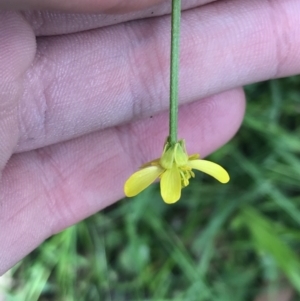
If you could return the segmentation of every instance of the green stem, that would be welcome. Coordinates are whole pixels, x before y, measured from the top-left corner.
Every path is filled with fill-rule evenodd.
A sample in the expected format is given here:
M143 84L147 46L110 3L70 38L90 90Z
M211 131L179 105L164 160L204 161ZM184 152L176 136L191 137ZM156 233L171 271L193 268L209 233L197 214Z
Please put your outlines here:
M172 19L171 42L171 51L170 84L170 101L169 124L169 144L175 144L178 140L177 136L178 122L178 88L179 66L179 60L180 38L180 30L181 8L181 0L172 0Z

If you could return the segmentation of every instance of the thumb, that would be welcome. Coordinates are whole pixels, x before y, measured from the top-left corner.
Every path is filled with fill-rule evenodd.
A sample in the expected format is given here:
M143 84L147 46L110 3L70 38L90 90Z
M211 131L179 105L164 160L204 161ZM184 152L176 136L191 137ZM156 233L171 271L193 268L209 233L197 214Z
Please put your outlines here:
M33 33L29 26L19 14L14 12L2 12L0 15L0 98L0 172L10 157L17 144L19 137L19 116L18 112L19 108L18 103L23 91L22 79L25 72L30 65L34 57L35 51L35 38Z

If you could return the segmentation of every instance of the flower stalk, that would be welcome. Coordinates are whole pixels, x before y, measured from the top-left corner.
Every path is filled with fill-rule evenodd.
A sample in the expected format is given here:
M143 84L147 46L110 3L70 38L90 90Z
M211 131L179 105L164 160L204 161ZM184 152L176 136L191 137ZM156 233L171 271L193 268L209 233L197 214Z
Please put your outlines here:
M181 0L172 0L172 10L171 33L171 53L170 66L171 64L170 71L170 99L169 122L169 141L170 145L174 145L177 143L178 139L177 135L178 131L178 92L179 70L179 65L180 43L180 31L181 9Z

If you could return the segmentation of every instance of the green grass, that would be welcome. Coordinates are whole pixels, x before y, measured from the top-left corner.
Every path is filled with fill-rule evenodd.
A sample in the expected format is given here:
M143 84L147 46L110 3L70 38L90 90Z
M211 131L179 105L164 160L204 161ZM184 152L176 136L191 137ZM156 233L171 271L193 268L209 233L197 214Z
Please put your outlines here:
M274 297L280 288L293 287L296 301L300 295L300 153L300 76L246 86L248 102L247 112L242 128L232 141L210 157L228 169L232 178L229 185L220 185L205 176L197 175L197 180L184 190L182 200L175 206L166 206L161 200L157 185L152 186L134 199L126 199L49 239L13 269L15 285L8 294L8 300L54 300L77 301L102 300L109 301L146 300L165 301L169 300L202 301L243 301L252 300L263 291Z

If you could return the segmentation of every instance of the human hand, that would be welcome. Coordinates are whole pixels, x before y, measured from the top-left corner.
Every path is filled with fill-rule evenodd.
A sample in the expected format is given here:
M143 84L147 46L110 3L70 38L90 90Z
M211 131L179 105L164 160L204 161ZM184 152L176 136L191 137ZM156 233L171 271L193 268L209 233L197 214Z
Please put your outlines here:
M2 174L0 189L0 275L51 235L106 207L122 197L124 180L142 164L159 156L168 131L168 96L170 19L166 14L170 12L170 1L148 0L112 1L42 1L44 7L37 7L41 1L0 0L0 119L0 167ZM189 153L198 152L204 156L226 143L236 132L243 118L245 100L241 86L258 81L295 74L300 72L300 4L298 0L238 0L223 1L185 0L182 21L180 89L180 102L179 137L185 138ZM23 14L16 9L30 9ZM72 10L87 14L71 14ZM16 11L5 12L6 7Z

